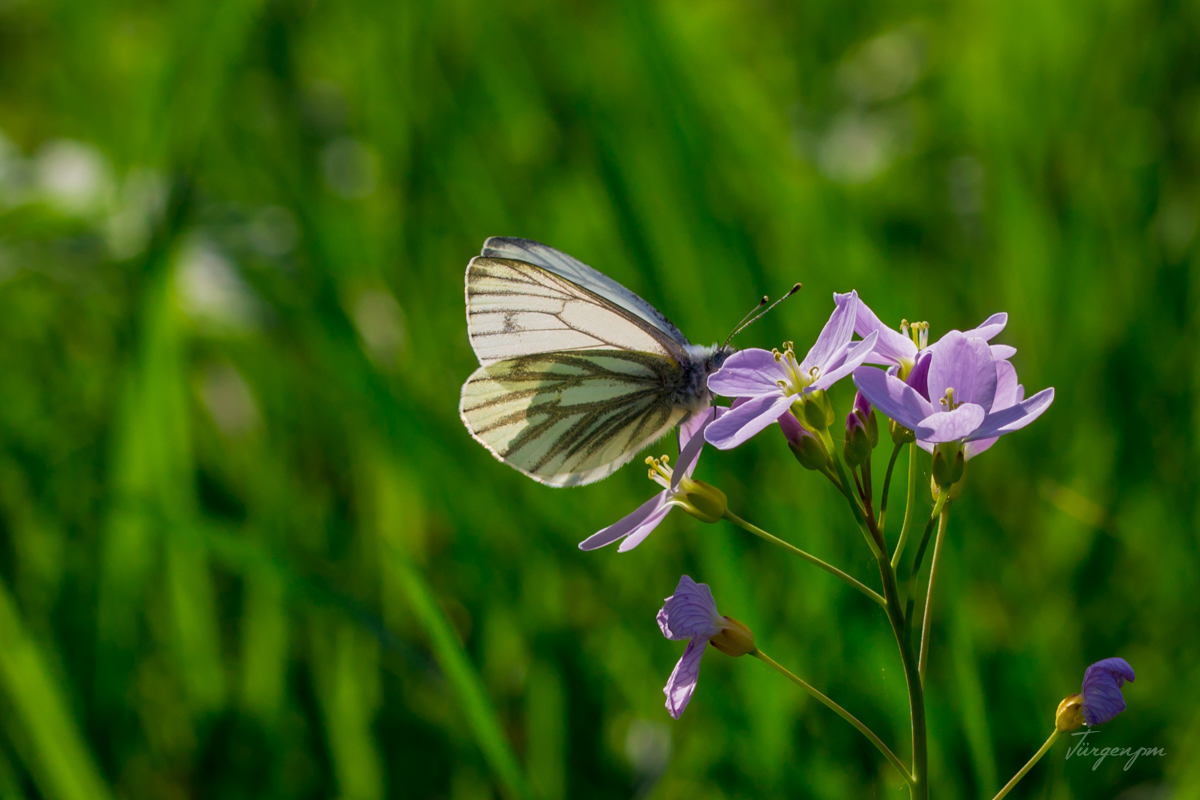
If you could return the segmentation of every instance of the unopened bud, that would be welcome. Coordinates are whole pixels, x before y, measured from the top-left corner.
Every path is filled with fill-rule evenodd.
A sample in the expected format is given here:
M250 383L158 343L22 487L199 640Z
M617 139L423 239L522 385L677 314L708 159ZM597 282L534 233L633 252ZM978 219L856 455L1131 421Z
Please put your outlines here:
M736 657L753 653L757 650L754 640L754 634L745 624L733 618L727 616L723 619L729 624L719 633L708 641L720 651L728 656Z
M789 441L789 447L800 464L806 469L814 471L822 471L829 467L830 459L825 447L817 437L807 433L795 443Z
M953 442L951 443L940 443L934 449L932 465L932 473L934 482L940 487L949 487L961 480L965 469L965 457L962 450L961 443Z
M682 509L692 516L706 523L714 523L724 518L727 508L727 497L720 489L702 481L696 481L689 478L681 487L684 491L677 501Z
M847 416L846 429L846 436L843 447L843 457L847 465L852 469L857 467L868 460L871 456L872 448L866 426L862 420L854 411Z
M1081 694L1074 694L1062 700L1059 705L1056 713L1055 726L1059 732L1069 732L1078 729L1085 721L1083 711L1083 698Z

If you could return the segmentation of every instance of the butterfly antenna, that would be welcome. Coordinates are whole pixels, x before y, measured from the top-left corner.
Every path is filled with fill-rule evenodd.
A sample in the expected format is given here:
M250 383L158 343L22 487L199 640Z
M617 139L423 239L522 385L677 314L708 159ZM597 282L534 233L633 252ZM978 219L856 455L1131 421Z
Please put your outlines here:
M729 342L737 331L761 309L769 303L769 297L765 294L756 306L746 315L742 319L735 327L725 342L723 347L728 346Z
M734 329L724 343L723 348L728 346L731 340L739 333L747 327L763 317L778 305L799 291L802 287L802 283L796 283L789 291L764 309L762 308L767 304L769 298L765 295L759 305L743 318Z

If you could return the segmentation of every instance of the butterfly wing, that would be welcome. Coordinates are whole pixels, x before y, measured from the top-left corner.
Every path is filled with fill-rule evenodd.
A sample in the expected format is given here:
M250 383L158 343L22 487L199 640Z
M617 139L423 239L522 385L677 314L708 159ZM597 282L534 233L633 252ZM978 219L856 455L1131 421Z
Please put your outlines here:
M496 457L538 481L551 486L577 486L600 480L630 461L640 451L672 429L689 412L671 401L671 388L678 385L682 370L677 360L648 352L606 351L546 353L503 360L480 367L463 386L459 412L471 435Z
M481 256L473 259L468 266L466 278L466 302L470 342L482 366L486 366L502 360L550 352L601 350L624 350L642 352L680 360L685 357L685 351L673 337L635 313L544 267L526 262Z
M508 237L491 237L485 241L481 255L485 257L515 260L536 265L581 287L634 315L663 333L681 347L686 347L690 342L663 314L636 294L610 278L571 256L534 240Z

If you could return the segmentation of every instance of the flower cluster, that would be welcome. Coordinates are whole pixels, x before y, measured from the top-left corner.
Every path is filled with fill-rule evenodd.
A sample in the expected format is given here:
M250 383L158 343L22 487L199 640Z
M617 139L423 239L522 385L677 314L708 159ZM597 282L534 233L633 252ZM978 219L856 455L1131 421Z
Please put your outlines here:
M887 328L855 292L834 295L835 310L802 358L791 341L774 350L748 349L733 353L707 381L711 395L729 399L729 406L707 408L685 420L679 431L680 456L673 468L668 456L647 459L650 477L662 490L632 513L581 542L580 549L591 550L619 541L621 553L638 546L676 507L707 524L724 519L817 566L862 592L885 609L901 649L913 718L913 762L911 768L849 711L763 654L748 626L718 612L710 587L684 575L657 615L660 630L668 640L689 642L664 687L667 711L678 720L696 690L701 659L709 644L730 656L752 655L784 675L863 733L906 781L915 798L927 799L923 688L937 565L950 504L963 493L967 463L993 446L1004 435L1026 428L1048 410L1055 397L1051 387L1027 397L1011 361L1016 348L992 341L1007 327L1007 314L994 314L972 330L952 330L931 343L928 322L902 322L898 329ZM741 519L730 511L725 493L693 476L705 443L724 451L737 447L769 428L778 428L798 463L823 475L845 496L880 568L882 594L837 568ZM1125 709L1122 683L1135 680L1131 666L1122 658L1108 658L1087 668L1081 692L1061 701L1053 734L1036 757L996 796L1002 799L1062 732L1106 722ZM921 450L931 454L933 509L902 588L897 578L915 506L917 458ZM890 544L886 535L887 497L897 455L906 444L910 452L907 509L899 538ZM894 446L876 510L870 457L882 438L875 411L883 414ZM844 423L841 447L834 443L835 416L829 390L848 377L856 390ZM933 528L937 527L920 626L914 625L916 584Z

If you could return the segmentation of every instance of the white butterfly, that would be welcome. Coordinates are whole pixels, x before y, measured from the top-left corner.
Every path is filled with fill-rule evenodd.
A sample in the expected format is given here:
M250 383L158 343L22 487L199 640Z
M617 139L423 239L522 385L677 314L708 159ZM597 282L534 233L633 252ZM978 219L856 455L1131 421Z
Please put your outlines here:
M528 239L491 237L466 269L466 302L469 338L481 365L463 385L459 412L470 434L500 460L551 487L583 485L605 478L685 419L710 407L707 377L720 368L733 349L726 345L694 346L665 316L631 291L567 254Z

